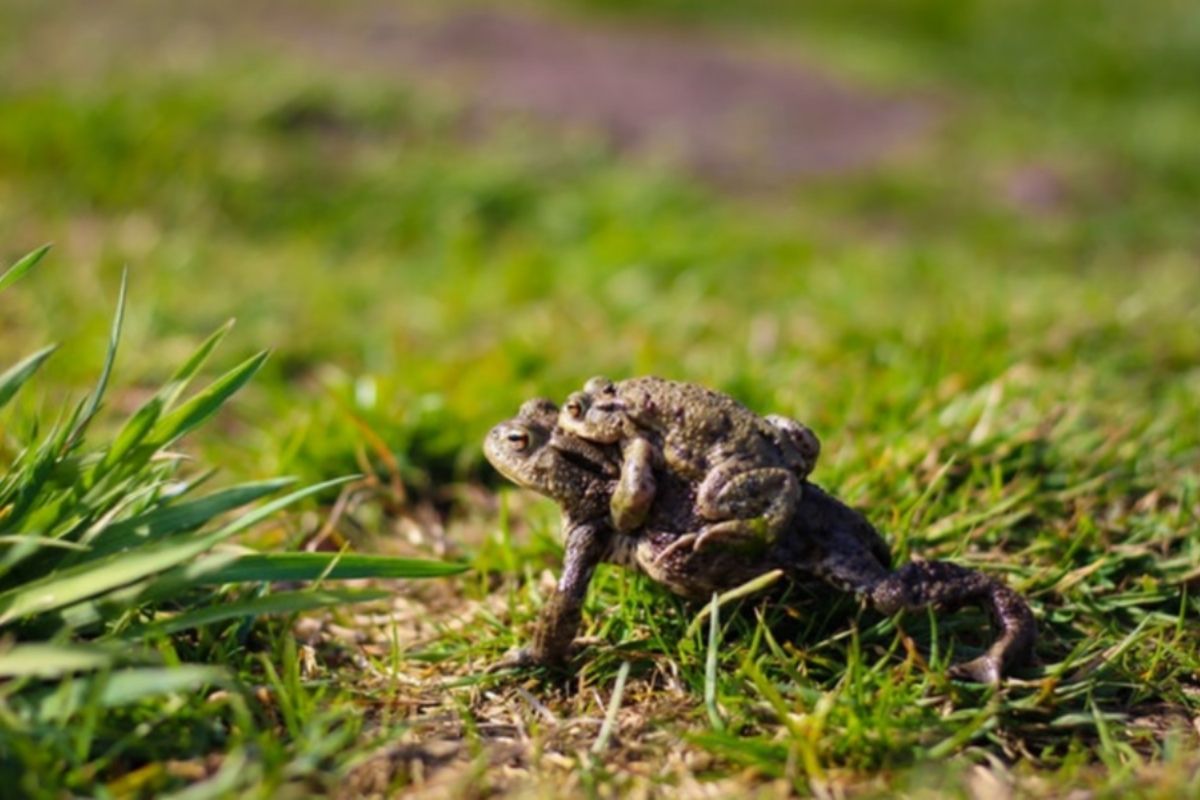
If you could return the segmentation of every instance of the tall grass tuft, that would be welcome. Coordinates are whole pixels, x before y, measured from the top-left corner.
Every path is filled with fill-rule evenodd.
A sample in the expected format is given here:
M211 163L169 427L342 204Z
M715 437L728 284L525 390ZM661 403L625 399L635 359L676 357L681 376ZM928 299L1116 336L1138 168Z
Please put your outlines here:
M123 278L101 374L93 391L53 420L33 419L7 448L12 455L0 467L0 621L0 754L6 762L23 751L9 738L50 723L64 724L75 714L134 703L152 697L231 681L220 665L163 664L161 640L213 623L380 598L380 590L348 590L322 587L323 581L359 577L428 577L458 573L463 567L434 561L319 553L251 553L227 545L234 536L298 501L351 479L344 478L295 489L288 477L249 483L200 494L209 473L191 479L181 474L181 457L169 448L214 415L262 366L268 353L256 354L189 396L187 390L230 327L219 328L104 443L89 436L113 371L124 315L127 286ZM0 411L30 383L55 350L52 345L30 355L0 374ZM20 260L0 277L0 291L33 269L49 249L45 246ZM270 581L317 581L306 589L272 592ZM232 595L221 587L237 583L259 584L259 590Z

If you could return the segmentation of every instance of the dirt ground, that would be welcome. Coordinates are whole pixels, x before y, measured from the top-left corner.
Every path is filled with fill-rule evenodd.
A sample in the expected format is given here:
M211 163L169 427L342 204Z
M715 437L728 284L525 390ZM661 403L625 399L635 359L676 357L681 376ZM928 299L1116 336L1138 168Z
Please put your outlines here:
M463 97L475 112L519 114L557 125L600 132L617 147L677 162L704 175L737 183L773 182L860 169L883 158L926 130L932 119L932 109L915 99L886 96L849 85L812 67L767 56L693 33L590 26L508 10L467 9L420 19L406 11L376 9L340 19L336 25L315 27L311 18L295 18L277 31L279 44L378 69L407 70L405 80L442 84Z
M155 53L169 64L185 63L190 54L235 46L278 51L311 65L314 72L350 69L395 76L398 84L443 93L462 106L467 120L485 125L515 117L558 130L600 135L613 147L735 186L778 186L809 178L863 171L922 140L938 119L938 108L927 98L889 94L857 86L801 60L708 33L578 22L511 6L413 3L383 4L374 0L336 4L263 2L150 4L121 0L114 4L67 4L45 40L63 50L63 26L78 27L72 53L46 53L50 60L67 58L88 69L122 52Z

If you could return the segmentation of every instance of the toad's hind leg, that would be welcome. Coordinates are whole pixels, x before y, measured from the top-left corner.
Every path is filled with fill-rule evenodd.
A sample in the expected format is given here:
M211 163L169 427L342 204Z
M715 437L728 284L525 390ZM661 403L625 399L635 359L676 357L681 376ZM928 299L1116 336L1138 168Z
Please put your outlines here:
M888 568L889 555L885 543L865 517L812 484L805 484L794 534L783 541L789 550L784 554L800 573L807 572L866 599L883 614L930 609L950 611L964 605L976 605L988 610L1001 633L985 654L972 661L950 667L952 675L995 684L1003 674L1031 657L1037 628L1032 614L1023 598L1003 583L971 569L940 561L915 561L894 572Z
M712 521L701 530L693 546L698 550L716 544L744 547L748 545L758 550L774 541L791 519L801 494L801 484L793 472L782 468L746 468L736 464L713 469L697 490L697 508L701 516Z
M1000 634L983 656L967 662L953 665L950 669L952 677L965 678L982 683L997 683L1012 667L1031 660L1036 634L1036 624L1029 606L1021 596L1003 583L982 573L951 563L939 561L916 561L906 565L871 588L868 596L874 606L883 613L892 614L898 611L931 608L938 611L951 611L965 605L976 605L988 610Z

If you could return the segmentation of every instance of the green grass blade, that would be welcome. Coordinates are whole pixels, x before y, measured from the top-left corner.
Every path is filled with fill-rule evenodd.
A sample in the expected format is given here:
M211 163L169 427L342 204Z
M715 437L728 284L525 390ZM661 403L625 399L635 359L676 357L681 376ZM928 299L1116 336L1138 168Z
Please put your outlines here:
M18 545L25 546L64 549L83 552L88 551L88 547L72 541L30 534L18 534L16 535L0 535L0 545Z
M282 509L304 498L358 479L359 475L351 475L326 481L299 489L242 516L213 535L217 543L257 524Z
M29 253L20 259L0 276L0 291L13 284L37 264L51 248L51 244L46 244Z
M164 408L164 403L160 398L154 397L138 409L123 426L114 439L113 443L105 455L97 471L99 473L109 470L118 463L135 447L140 444L159 419Z
M200 555L222 541L254 525L285 507L303 498L348 481L353 477L332 480L304 488L249 512L217 531L199 536L178 537L145 545L135 549L116 553L66 569L25 585L16 587L0 594L0 626L45 612L62 608L165 571Z
M616 728L617 718L620 708L630 668L630 661L623 661L619 669L604 719L599 733L590 751L594 755L602 754L607 750L613 732Z
M295 478L282 478L244 484L215 492L199 499L155 509L146 513L111 525L85 539L93 545L88 559L99 557L118 550L127 549L148 541L166 536L182 534L199 528L221 514L256 501L294 483Z
M0 654L0 678L23 677L50 678L69 673L99 669L109 665L112 661L111 655L93 647L32 643L16 645Z
M129 629L121 637L127 639L140 639L152 634L169 634L230 619L271 614L283 614L311 610L325 607L379 600L391 596L392 592L384 590L305 590L273 594L236 603L205 607L180 614L167 620Z
M729 603L763 590L783 578L783 571L779 569L774 569L723 593L717 597L715 605L709 604L699 611L689 625L685 633L685 638L689 639L695 636L704 620L714 609L722 607Z
M90 397L81 417L72 433L71 440L77 439L88 425L98 409L106 391L116 357L125 314L128 280L128 270L123 270L116 309L110 331L109 340L105 359L97 385Z
M122 587L98 597L88 599L65 608L59 614L57 620L64 627L72 630L89 627L102 621L126 614L129 609L150 605L179 597L190 588L200 582L205 574L218 569L238 557L235 552L218 552L204 555L187 563L146 579Z
M213 546L215 533L204 536L153 543L130 551L120 552L53 573L47 577L10 590L0 595L0 626L75 603L137 581L143 578L166 570L184 561L194 558Z
M50 345L30 355L0 375L0 408L4 407L12 398L26 381L33 375L57 348L57 345Z
M0 520L0 530L20 530L27 516L46 495L47 482L51 480L63 459L64 452L67 448L69 425L56 424L36 447L27 448L28 458L18 471L18 480L13 483L14 492L4 499L11 503L4 518ZM76 406L70 418L72 422L76 419L82 404ZM6 556L3 563L9 567L15 562Z
M78 711L85 703L93 702L104 708L118 707L156 696L192 690L214 684L224 684L227 679L225 671L216 667L192 665L183 665L171 668L130 668L110 675L74 681L60 690L45 694L33 706L34 713L41 720L62 719ZM102 686L96 687L96 681L102 681Z
M468 565L430 560L401 558L373 555L326 553L266 553L241 556L220 569L207 574L201 582L206 584L254 581L297 581L324 578L334 580L369 578L432 578L459 574L469 569Z
M247 383L260 368L269 356L269 351L263 351L248 359L221 377L158 422L149 438L158 446L166 446L196 427L215 413L225 401Z
M719 603L718 594L713 592L709 606L710 610L709 621L708 642L705 665L704 700L706 711L713 729L719 732L723 731L725 726L717 702L717 674L720 622Z
M162 401L164 409L171 409L179 397L215 349L235 324L232 318L211 334L170 378L166 385L155 396Z

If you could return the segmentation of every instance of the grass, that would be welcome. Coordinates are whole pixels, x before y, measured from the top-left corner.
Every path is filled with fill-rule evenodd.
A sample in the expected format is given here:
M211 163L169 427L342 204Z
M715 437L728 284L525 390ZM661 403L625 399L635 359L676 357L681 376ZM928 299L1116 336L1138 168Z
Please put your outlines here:
M134 706L144 706L135 737L176 721L176 709L163 699L183 692L202 702L206 688L223 687L234 708L213 740L232 745L231 759L240 756L237 730L247 728L250 692L222 667L189 663L181 633L213 632L218 638L263 616L349 605L383 598L386 591L313 588L296 591L271 591L284 581L326 582L350 578L415 578L455 574L464 567L443 562L332 553L249 553L222 545L296 502L349 483L346 477L305 487L224 520L225 514L274 494L294 481L287 479L248 483L195 497L210 475L185 473L180 454L169 449L209 418L256 374L268 354L257 354L184 400L183 396L230 326L211 334L166 383L133 413L107 445L89 440L89 429L101 409L118 350L127 297L123 279L104 364L96 387L40 435L38 417L28 420L29 433L10 432L9 440L19 444L0 481L0 652L1 778L29 797L93 790L95 776L114 769L111 749L131 751L126 722L108 716ZM41 349L0 375L0 406L9 403L30 381L56 348ZM47 253L44 245L0 275L0 290L27 274ZM221 663L232 655L200 647L197 660ZM118 772L145 756L122 752Z
M453 101L355 71L321 71L283 55L202 37L176 61L155 50L103 54L65 14L18 3L0 11L0 103L0 237L9 263L44 240L57 242L58 256L0 295L0 363L12 364L51 338L63 344L12 407L29 415L92 383L121 271L131 269L117 410L133 412L225 318L239 318L224 344L238 358L275 350L234 406L188 442L188 452L244 481L291 473L307 484L363 471L369 481L342 494L326 525L312 513L251 535L264 548L322 537L327 546L471 560L469 576L405 587L368 610L212 629L155 641L162 660L218 663L245 692L185 693L102 716L94 699L82 725L48 727L78 759L67 785L120 795L204 786L210 793L329 792L418 786L468 793L746 793L977 794L1003 784L1035 796L1185 796L1199 792L1200 648L1197 644L1200 487L1200 287L1194 214L1200 169L1189 140L1200 110L1187 84L1200 32L1186 3L1160 2L1153 13L1119 4L918 4L753 4L736 35L794 46L877 84L935 92L952 112L931 140L876 173L808 184L785 196L733 197L583 143L516 127L464 142ZM486 429L535 393L561 398L595 372L619 376L648 372L695 380L731 392L755 408L805 419L825 444L816 480L866 512L902 556L944 557L1000 575L1031 598L1042 630L1038 665L997 693L943 679L945 663L980 646L986 622L977 614L889 620L821 595L746 600L691 628L699 612L635 576L604 568L587 603L586 633L599 639L573 677L519 680L483 674L482 667L528 635L559 559L556 508L507 489L482 465L478 445ZM726 3L588 3L584 9L678 24L724 25ZM1008 197L1009 181L1029 168L1049 170L1062 189L1051 208L1028 208Z

